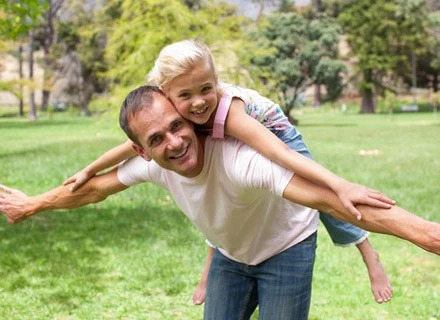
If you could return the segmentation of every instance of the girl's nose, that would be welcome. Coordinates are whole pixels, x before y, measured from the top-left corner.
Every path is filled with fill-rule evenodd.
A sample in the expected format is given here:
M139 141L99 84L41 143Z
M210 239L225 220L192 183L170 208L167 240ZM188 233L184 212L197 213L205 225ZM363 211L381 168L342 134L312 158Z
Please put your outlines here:
M204 99L200 97L196 97L193 101L193 106L197 106L204 105L205 101Z

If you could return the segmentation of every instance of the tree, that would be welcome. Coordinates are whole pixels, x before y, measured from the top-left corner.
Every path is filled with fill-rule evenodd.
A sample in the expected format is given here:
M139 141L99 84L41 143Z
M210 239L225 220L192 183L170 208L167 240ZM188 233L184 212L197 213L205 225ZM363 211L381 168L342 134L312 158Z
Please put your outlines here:
M33 80L34 66L34 34L33 30L30 30L29 33L28 54L29 77L29 79L32 83ZM29 118L31 121L35 121L38 119L36 110L35 97L35 91L33 85L28 88L30 89L29 96L29 103L30 107Z
M22 1L10 0L0 0L0 37L4 39L14 40L25 37L25 35L28 35L28 44L29 52L28 56L29 70L29 79L33 81L33 66L34 34L32 30L37 23L42 11L46 7L40 4L38 0L26 0ZM19 83L20 89L17 96L19 97L19 115L22 116L24 114L23 109L23 54L23 47L21 42L18 47L19 73L20 79ZM34 91L34 86L31 82L29 86L30 90L29 98L30 108L30 120L36 120L37 116L35 108Z
M104 57L104 53L107 43L107 36L109 24L114 15L118 15L118 7L99 7L92 8L87 5L87 1L78 0L73 3L72 2L66 12L70 18L57 23L58 36L58 41L53 47L53 55L55 62L53 67L54 71L54 87L58 89L53 98L57 100L56 103L61 103L70 104L80 107L82 114L88 116L92 114L88 106L94 94L103 92L107 87L107 82L105 78L101 76L107 69L107 65ZM64 99L64 101L59 101L59 99Z
M109 62L109 67L107 75L114 82L125 86L144 82L146 74L150 70L159 51L166 45L183 39L197 37L209 45L226 39L230 40L237 39L240 35L240 26L241 18L235 17L233 7L226 4L212 1L203 1L201 6L196 10L190 9L186 4L179 0L148 0L144 1L128 0L120 0L120 16L113 21L114 26L109 38L106 50L106 57Z
M392 1L380 0L372 2L367 0L359 0L349 4L340 15L339 19L347 35L347 40L357 60L358 73L361 77L359 86L362 98L361 113L375 113L376 95L381 94L387 89L394 91L396 80L397 70L403 67L411 66L411 60L424 52L423 42L426 37L426 30L423 25L424 16L421 10L423 6L423 0L396 0Z
M51 53L50 50L55 40L55 20L65 0L45 0L47 9L42 13L42 18L39 26L40 32L40 36L42 41L43 53L43 57L44 81L43 86L42 97L42 101L41 110L47 110L49 99L50 94L49 85L51 75L52 63Z
M431 3L428 1L425 5L419 3L419 6L406 8L405 14L413 16L411 20L417 19L415 24L423 31L415 30L417 38L411 43L412 47L406 47L406 54L410 57L412 57L411 53L415 52L417 58L414 66L408 64L408 63L400 65L396 71L408 86L412 86L416 82L418 87L430 88L434 91L439 90L440 72L440 4ZM413 79L412 74L409 69L411 66L416 70L416 79Z
M28 33L37 23L42 11L45 6L40 4L39 0L0 0L0 37L10 39L15 39Z
M267 23L261 29L257 35L257 45L260 49L252 60L253 65L258 68L259 78L267 85L280 92L280 99L285 107L287 115L297 102L299 96L310 86L314 84L324 85L327 89L327 99L334 99L338 97L342 89L342 74L346 71L343 63L337 59L337 47L340 29L334 21L324 15L320 15L318 19L310 21L295 13L278 13L269 16Z

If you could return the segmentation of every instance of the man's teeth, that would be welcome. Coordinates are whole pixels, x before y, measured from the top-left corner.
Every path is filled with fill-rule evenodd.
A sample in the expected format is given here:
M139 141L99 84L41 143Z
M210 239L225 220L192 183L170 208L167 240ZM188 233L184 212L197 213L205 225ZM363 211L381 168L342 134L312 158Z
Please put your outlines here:
M186 153L187 149L188 148L184 148L181 153L177 154L171 157L174 159L178 158L182 156Z

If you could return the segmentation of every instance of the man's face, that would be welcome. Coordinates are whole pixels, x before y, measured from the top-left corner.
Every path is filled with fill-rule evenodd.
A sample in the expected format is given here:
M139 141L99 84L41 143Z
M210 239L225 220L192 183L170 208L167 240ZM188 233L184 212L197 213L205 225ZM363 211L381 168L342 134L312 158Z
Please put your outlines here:
M167 98L159 94L155 94L155 99L152 106L142 110L129 119L131 129L138 139L142 148L134 146L137 153L147 160L153 160L159 165L164 168L175 172L186 177L195 177L200 173L203 167L203 150L200 145L192 125L179 114Z

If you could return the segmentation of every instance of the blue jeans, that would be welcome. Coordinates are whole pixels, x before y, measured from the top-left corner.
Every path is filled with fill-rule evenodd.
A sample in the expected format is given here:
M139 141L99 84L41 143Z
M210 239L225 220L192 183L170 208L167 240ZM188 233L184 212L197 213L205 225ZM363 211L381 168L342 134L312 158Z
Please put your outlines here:
M360 243L368 236L368 232L349 223L337 219L325 213L320 212L320 219L323 223L332 240L335 245L346 246ZM311 153L302 139L300 132L294 127L284 130L272 130L272 132L292 149L305 156L313 160Z
M255 266L246 265L227 258L216 249L209 272L204 312L204 320L247 320L259 305L259 320L307 320L310 306L312 278L316 246L316 232L301 242L263 262Z

